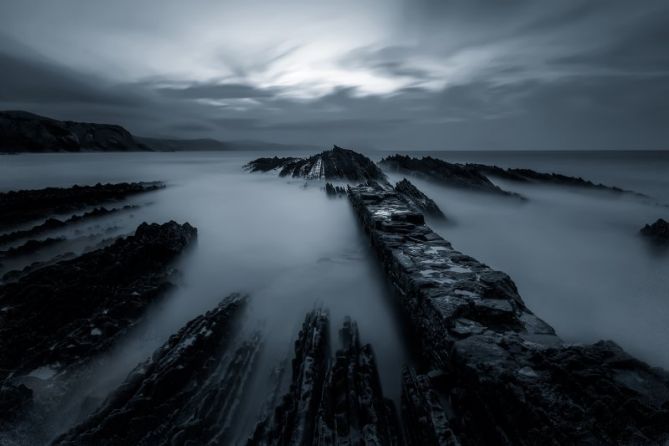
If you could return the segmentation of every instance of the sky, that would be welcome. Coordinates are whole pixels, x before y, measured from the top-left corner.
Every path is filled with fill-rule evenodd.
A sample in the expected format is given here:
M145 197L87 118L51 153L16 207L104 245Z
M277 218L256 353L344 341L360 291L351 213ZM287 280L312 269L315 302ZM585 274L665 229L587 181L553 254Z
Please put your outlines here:
M261 1L255 0L0 0L0 109L29 111L60 119L122 124L136 135L171 138L216 138L224 141L253 140L325 146L336 144L350 147L407 150L625 150L669 148L669 3L665 0L304 0Z

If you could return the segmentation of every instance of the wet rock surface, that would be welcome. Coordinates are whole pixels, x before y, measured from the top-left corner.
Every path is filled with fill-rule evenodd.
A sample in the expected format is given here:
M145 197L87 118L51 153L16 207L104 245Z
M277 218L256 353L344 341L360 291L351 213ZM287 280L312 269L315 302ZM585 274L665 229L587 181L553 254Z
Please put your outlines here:
M651 224L646 224L640 231L641 234L651 240L661 245L669 245L669 223L665 220L660 218Z
M106 350L132 325L140 318L147 306L171 287L174 270L169 265L196 237L197 230L189 225L170 222L162 225L144 223L138 227L134 235L117 240L111 246L42 268L0 288L0 380L19 377L39 368L49 368L55 373L83 363L92 356Z
M260 334L256 333L236 344L239 319L247 301L246 295L233 294L225 299L214 309L190 321L174 335L145 362L137 366L124 381L89 418L58 438L53 445L124 445L187 444L200 445L229 444L230 429L235 425L236 409L242 399L261 344Z
M0 229L2 229L40 219L44 220L57 214L62 214L77 211L90 206L96 206L103 203L120 201L128 197L138 194L157 190L165 187L163 183L157 182L139 182L133 183L99 184L92 186L80 186L76 185L68 188L56 188L52 187L43 189L13 191L0 193Z
M409 204L425 214L436 218L443 219L447 218L435 202L427 196L406 179L404 179L395 185L395 191L401 194Z
M295 356L292 362L292 376L289 389L280 402L267 418L260 422L248 443L250 445L400 445L404 443L394 405L391 401L383 397L374 354L370 345L361 345L356 324L347 318L340 332L341 349L336 352L334 360L329 359L328 348L328 315L322 310L316 310L308 314L295 345Z
M477 191L519 197L519 195L504 190L493 183L477 169L464 165L451 163L438 159L430 157L424 157L420 159L404 155L395 155L384 158L380 161L379 165L390 171L410 175L414 175L426 179L435 181L445 185Z
M590 345L565 345L550 326L536 316L526 307L509 277L459 252L424 224L422 215L411 210L396 192L371 184L350 189L349 197L397 294L400 309L414 333L414 347L420 359L418 375L427 377L438 398L428 398L429 405L419 411L421 397L412 399L419 403L403 404L403 419L417 431L416 439L437 438L432 444L450 444L443 441L444 423L425 422L427 414L439 414L433 403L439 400L455 438L462 444L663 444L669 440L669 375L629 356L611 341ZM418 392L411 376L405 377L405 400Z
M279 175L283 177L287 176L296 178L333 180L337 179L351 181L384 180L385 176L375 163L365 156L354 151L335 146L332 149L307 158L260 158L247 164L246 169L253 172L258 171L266 172L275 169L279 169Z

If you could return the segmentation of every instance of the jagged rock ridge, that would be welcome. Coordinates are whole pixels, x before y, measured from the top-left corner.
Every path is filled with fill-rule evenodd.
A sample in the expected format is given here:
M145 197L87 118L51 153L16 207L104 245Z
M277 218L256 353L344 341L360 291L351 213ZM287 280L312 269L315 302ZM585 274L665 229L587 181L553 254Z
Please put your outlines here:
M334 361L330 361L328 353L328 315L322 310L316 310L308 314L295 345L295 356L292 362L292 377L289 389L272 413L258 424L248 444L253 445L355 445L359 444L402 445L403 440L394 406L391 401L383 397L374 356L371 346L360 344L357 326L347 318L340 332L342 348L336 352Z
M669 440L669 375L629 356L611 341L584 346L566 346L550 326L537 317L526 307L509 277L457 251L446 241L425 225L423 216L410 209L396 192L369 184L349 189L349 197L398 296L399 304L414 333L415 348L422 360L419 376L424 385L429 383L449 417L448 425L460 443L502 445L535 444L663 444ZM415 439L442 438L443 423L427 423L413 418L419 410L403 411L403 419L419 431L412 434ZM426 407L423 413L438 414L432 407Z
M54 230L61 229L73 224L108 215L137 208L137 206L127 205L122 207L109 209L104 207L98 207L82 214L75 215L63 220L55 218L49 218L44 222L25 230L14 231L10 233L0 234L0 246L8 243L42 234L42 233Z
M135 183L98 184L91 186L81 186L77 185L67 188L61 188L51 187L42 189L13 191L0 193L0 229L40 219L44 220L54 215L77 211L90 206L96 206L102 203L119 201L131 196L164 188L164 184L160 182L139 182Z
M225 299L214 309L190 321L174 335L145 362L137 366L126 379L89 418L57 439L53 445L91 445L218 444L226 444L229 440L230 429L234 426L236 409L242 399L261 344L261 337L257 332L235 346L237 322L247 302L247 296L234 294Z
M401 194L402 196L407 202L409 204L427 215L440 219L444 219L446 218L443 212L433 200L427 196L405 178L395 185L395 191Z
M34 271L15 282L0 287L0 382L9 376L18 377L40 367L48 367L57 372L78 364L107 349L142 315L144 309L170 287L173 270L169 265L196 237L196 229L189 225L170 222L162 225L142 223L133 235L119 240L108 247Z
M442 160L430 157L424 157L420 159L398 154L382 159L379 164L383 167L391 171L406 174L415 175L419 177L436 181L446 185L472 190L497 194L502 195L519 197L519 195L504 190L493 183L484 175L479 170L458 164L449 163Z
M642 235L659 244L669 244L669 222L661 218L652 224L647 224L639 231Z
M265 172L278 169L280 177L286 176L309 179L343 180L356 182L370 180L385 180L385 174L367 157L354 151L335 146L331 150L306 158L260 158L251 162L246 165L247 170L254 172L258 171Z

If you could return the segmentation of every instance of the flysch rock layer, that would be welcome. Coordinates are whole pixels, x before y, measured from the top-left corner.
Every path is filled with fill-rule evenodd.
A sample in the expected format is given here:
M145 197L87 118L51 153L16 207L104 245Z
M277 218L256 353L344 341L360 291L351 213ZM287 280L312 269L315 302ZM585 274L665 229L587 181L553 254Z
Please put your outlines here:
M439 219L445 219L446 217L442 211L434 201L423 193L408 180L406 178L395 185L395 191L401 194L410 206L414 207L419 211L429 216Z
M6 228L36 220L44 220L57 214L62 214L76 211L103 203L122 201L130 196L146 192L154 191L165 187L163 183L157 182L139 182L137 183L98 184L92 186L80 186L76 185L68 188L57 188L53 187L42 189L13 191L0 193L0 229Z
M669 374L632 358L612 342L599 342L593 345L565 345L548 324L537 317L526 307L509 277L457 251L445 240L425 225L423 215L410 209L397 192L372 184L350 188L349 197L397 294L400 307L414 333L415 348L422 361L419 374L405 373L402 419L410 426L411 437L423 444L504 445L639 444L664 445L669 439ZM430 393L430 387L437 397L413 397ZM443 422L441 413L448 414L448 423ZM434 408L437 401L442 405L441 410Z
M257 171L266 172L273 170L279 170L279 175L283 177L288 176L296 178L313 179L340 180L359 182L361 181L374 180L380 181L385 180L385 175L370 159L363 155L334 145L332 149L307 158L260 158L249 163L244 167L253 173Z
M502 195L520 197L519 195L502 189L493 183L484 175L478 170L474 168L469 168L465 165L451 163L432 157L415 158L405 155L398 154L384 158L380 161L379 165L388 171L395 172L407 175L413 175L422 178L438 182L445 185L465 189Z
M342 348L336 352L334 360L330 358L328 352L328 316L324 310L316 310L308 314L295 345L295 356L292 362L292 377L288 391L270 415L259 422L248 444L253 445L386 445L391 446L404 444L395 409L391 401L383 397L375 359L371 346L360 344L357 326L347 318L340 332Z
M173 222L160 225L144 223L138 227L134 235L118 240L108 247L88 253L74 259L62 261L30 273L16 281L0 287L0 382L18 378L39 369L49 369L50 376L81 364L93 356L107 349L140 318L147 306L172 286L171 280L175 272L170 263L196 238L197 230L187 223L181 225Z
M229 444L231 430L237 421L235 416L252 372L261 344L260 333L255 333L240 342L235 342L239 319L248 297L234 293L224 299L216 308L188 322L178 333L174 335L145 362L139 365L90 417L55 440L54 445L176 445L216 445Z

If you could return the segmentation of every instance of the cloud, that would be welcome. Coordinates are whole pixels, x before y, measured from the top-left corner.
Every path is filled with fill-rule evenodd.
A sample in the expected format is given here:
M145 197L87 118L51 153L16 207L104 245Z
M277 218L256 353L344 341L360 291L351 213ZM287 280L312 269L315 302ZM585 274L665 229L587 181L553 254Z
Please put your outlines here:
M40 0L0 4L0 25L9 36L0 36L0 108L22 108L60 118L121 123L140 136L213 137L228 140L261 138L287 143L326 144L335 143L393 148L450 149L550 149L666 148L669 114L663 100L669 92L669 56L665 46L669 33L666 23L669 7L664 1L650 0L634 4L619 0L536 2L528 0L391 0L339 5L291 0L279 6L260 2L197 0L193 4L166 0L158 11L153 3L124 0L99 6L79 0L62 0L57 7ZM124 19L132 9L132 20Z
M233 99L270 97L274 95L272 91L264 89L260 89L249 85L239 84L211 83L201 83L182 88L167 87L157 88L157 92L167 97L183 99L209 99L213 100L220 99Z

